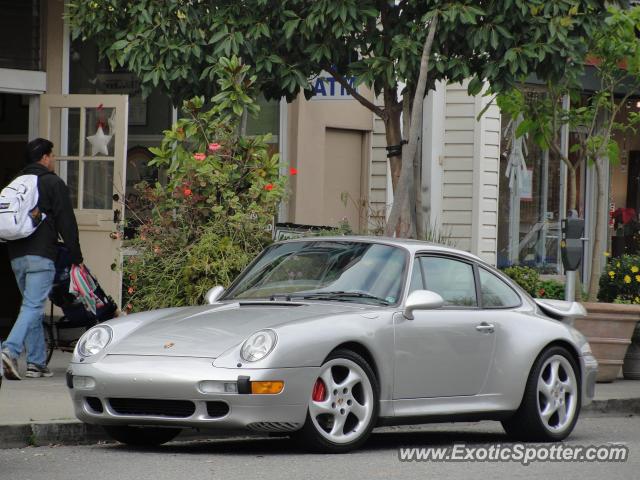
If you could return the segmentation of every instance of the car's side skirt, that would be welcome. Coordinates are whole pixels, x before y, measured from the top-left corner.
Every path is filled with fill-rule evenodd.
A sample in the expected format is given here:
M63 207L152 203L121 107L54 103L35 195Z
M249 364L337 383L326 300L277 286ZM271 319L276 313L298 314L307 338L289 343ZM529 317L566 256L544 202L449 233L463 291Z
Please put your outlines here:
M493 420L498 421L506 419L512 416L516 412L512 411L494 411L490 412L476 412L458 413L431 415L396 417L380 417L377 424L378 427L387 426L412 425L435 423L462 422L473 422L485 420Z

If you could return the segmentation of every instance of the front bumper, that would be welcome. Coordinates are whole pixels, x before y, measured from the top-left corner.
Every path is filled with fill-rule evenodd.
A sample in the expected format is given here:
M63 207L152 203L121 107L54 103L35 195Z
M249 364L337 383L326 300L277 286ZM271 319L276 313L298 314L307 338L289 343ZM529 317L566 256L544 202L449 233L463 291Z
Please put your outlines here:
M582 355L580 359L582 375L582 400L581 405L584 406L589 405L593 400L595 393L596 378L598 370L598 364L596 359L591 355Z
M248 429L256 431L292 431L301 428L305 420L309 396L319 367L268 369L252 369L246 368L230 369L213 367L213 359L206 358L116 355L109 355L94 364L71 363L67 372L67 382L77 418L86 423L104 425L147 425L221 429ZM284 381L284 389L278 394L224 393L203 393L201 382L205 381L220 384L239 384L246 383L247 377L252 381ZM193 403L193 412L157 411L151 414L148 408L134 413L124 412L120 406L123 402L137 406L144 405L154 402L154 404ZM229 410L220 407L225 404Z

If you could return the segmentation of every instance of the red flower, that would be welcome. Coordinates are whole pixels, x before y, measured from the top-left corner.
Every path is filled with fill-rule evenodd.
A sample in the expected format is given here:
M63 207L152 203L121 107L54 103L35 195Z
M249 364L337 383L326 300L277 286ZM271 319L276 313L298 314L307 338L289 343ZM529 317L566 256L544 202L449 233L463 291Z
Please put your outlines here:
M183 189L183 195L187 197L192 195L192 190L188 188L184 188L186 189Z
M204 153L195 153L193 156L195 160L200 161L202 161L206 159L206 154Z
M290 175L297 175L298 173L298 172L297 168L292 167L288 169L290 170L289 171Z
M135 290L134 287L129 287L128 290L128 294L130 294L130 295L134 293Z
M213 142L215 143L210 143L208 146L208 150L212 152L214 152L220 149L221 147L222 146L218 143Z
M543 297L545 293L545 290L541 288L540 290L539 288L538 295L539 297Z
M272 191L274 187L273 184L269 183L264 186L264 189L267 191Z

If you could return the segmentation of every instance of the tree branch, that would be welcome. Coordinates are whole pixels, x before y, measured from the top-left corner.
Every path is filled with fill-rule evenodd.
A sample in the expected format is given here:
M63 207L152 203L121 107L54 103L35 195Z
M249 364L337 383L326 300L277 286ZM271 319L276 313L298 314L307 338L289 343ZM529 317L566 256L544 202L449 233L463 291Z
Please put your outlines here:
M352 96L359 101L362 105L376 114L382 119L386 120L386 113L384 109L376 105L364 97L353 87L349 83L344 76L339 73L332 67L328 65L324 65L325 70L330 73L341 86Z

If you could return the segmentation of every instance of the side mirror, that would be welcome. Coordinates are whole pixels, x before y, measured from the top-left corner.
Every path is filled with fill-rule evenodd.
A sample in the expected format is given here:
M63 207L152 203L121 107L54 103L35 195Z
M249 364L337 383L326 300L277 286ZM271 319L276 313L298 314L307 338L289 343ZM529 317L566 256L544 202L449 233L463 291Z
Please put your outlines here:
M444 305L444 300L438 293L426 290L417 290L409 294L405 304L405 308L403 313L404 317L410 320L414 320L414 310L425 310L438 309Z
M212 304L216 303L219 298L221 297L225 290L224 287L218 285L208 290L206 294L205 295L205 299L208 304Z

